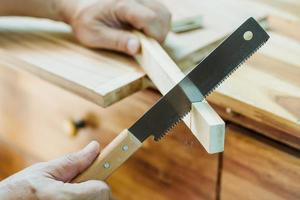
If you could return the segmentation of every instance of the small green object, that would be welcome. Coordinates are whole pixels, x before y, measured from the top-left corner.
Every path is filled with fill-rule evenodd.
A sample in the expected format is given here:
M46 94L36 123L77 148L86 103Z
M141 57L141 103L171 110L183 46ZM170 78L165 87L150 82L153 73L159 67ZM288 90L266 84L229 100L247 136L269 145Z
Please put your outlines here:
M172 32L176 33L180 33L189 31L201 28L203 27L203 20L202 16L194 16L196 17L191 17L180 20L174 21L172 24Z

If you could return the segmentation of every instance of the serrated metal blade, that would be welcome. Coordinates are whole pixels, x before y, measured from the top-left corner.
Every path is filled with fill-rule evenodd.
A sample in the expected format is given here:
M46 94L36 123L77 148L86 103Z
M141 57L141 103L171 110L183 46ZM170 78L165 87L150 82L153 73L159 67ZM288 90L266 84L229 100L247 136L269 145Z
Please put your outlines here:
M191 103L200 102L236 69L260 47L269 39L269 36L253 18L250 18L245 22L233 33L226 39L211 53L199 64L182 80L164 96L147 112L134 124L128 129L132 133L142 142L151 135L153 135L155 140L159 139L182 119L191 109Z

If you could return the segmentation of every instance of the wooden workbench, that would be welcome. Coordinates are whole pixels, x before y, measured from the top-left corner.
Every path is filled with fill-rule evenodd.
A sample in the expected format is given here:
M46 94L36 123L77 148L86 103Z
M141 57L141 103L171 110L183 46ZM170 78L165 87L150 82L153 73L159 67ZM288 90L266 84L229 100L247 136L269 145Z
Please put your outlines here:
M147 200L188 199L194 200L205 199L300 199L300 193L300 86L299 82L300 70L300 38L288 31L298 29L297 21L293 18L285 19L282 15L278 18L272 16L271 41L250 60L220 88L207 99L227 123L226 130L225 151L221 154L209 155L182 122L158 144L149 139L144 146L117 171L108 180L115 196L119 199L143 199ZM114 99L116 103L105 109L72 93L55 85L26 72L6 67L7 63L0 63L0 178L3 178L33 163L54 158L68 152L77 150L93 139L100 141L102 147L108 144L120 131L129 126L143 113L155 103L160 96L157 91L148 89L140 91L144 86L144 75L132 59L109 52L94 52L82 50L84 54L92 55L87 62L91 67L99 55L105 62L110 55L120 58L129 66L133 65L132 71L126 71L130 68L122 68L131 75L136 74L132 79L123 79L136 86L130 93L124 93L128 88L119 88L122 95ZM78 136L70 137L66 133L65 125L84 118L88 114L92 114L99 124L95 127L87 127L79 131ZM291 6L283 6L288 10L300 7L299 3L295 1ZM66 48L75 41L63 40ZM19 54L21 58L30 58L29 54ZM66 35L56 35L60 42ZM64 59L59 54L51 54L58 59ZM134 94L120 101L116 101L132 93ZM281 30L282 24L290 29ZM34 40L29 34L24 37ZM77 63L72 60L67 63Z

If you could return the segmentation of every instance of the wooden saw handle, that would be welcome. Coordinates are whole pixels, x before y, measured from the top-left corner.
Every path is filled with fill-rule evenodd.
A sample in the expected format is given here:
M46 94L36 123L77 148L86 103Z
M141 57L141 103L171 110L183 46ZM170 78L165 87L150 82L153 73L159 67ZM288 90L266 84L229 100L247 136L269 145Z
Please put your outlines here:
M85 181L90 180L104 180L115 170L123 163L138 149L143 145L129 130L125 129L105 148L103 150L93 163L88 169L78 176L72 181L76 183Z

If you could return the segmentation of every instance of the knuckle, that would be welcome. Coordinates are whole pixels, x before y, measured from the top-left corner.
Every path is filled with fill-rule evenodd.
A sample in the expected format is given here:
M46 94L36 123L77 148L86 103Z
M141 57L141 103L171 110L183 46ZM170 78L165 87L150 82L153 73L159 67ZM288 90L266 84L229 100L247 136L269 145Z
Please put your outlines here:
M160 19L156 13L152 12L148 14L144 17L144 18L146 22L151 23L157 23Z
M90 194L94 194L96 196L101 197L102 200L110 199L110 193L111 195L110 188L109 189L108 185L101 181L91 180L92 181L88 181L89 186L89 190L88 190Z
M127 48L127 40L125 39L120 38L120 39L115 40L115 44L114 45L118 50L125 51Z

